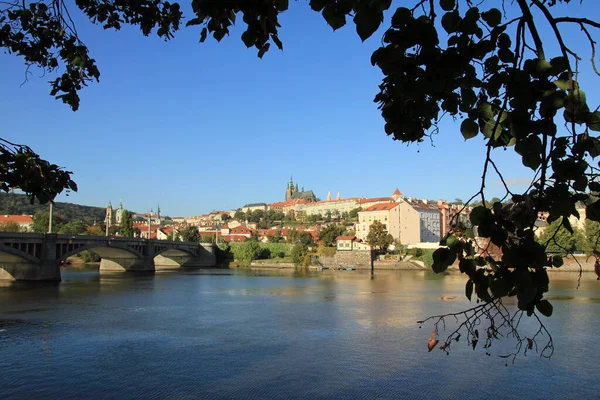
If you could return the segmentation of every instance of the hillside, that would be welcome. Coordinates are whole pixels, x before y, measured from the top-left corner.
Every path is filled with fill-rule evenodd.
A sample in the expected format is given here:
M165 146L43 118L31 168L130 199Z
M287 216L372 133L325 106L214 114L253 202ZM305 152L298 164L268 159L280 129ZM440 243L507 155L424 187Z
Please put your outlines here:
M106 213L105 209L101 207L84 206L70 203L56 202L54 205L54 215L62 217L67 221L76 220L80 220L87 224L91 224L104 221ZM37 210L48 211L48 204L42 205L37 204L31 205L27 196L19 194L4 193L0 192L0 215L9 214L23 215L21 214L34 215Z

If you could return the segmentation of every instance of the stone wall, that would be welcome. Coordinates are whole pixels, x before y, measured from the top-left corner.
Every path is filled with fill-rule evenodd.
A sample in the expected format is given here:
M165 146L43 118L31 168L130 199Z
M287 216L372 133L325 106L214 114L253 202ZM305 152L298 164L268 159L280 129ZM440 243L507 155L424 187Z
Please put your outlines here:
M328 267L339 267L366 268L371 268L371 251L337 251L333 257L319 257L319 261L323 266Z

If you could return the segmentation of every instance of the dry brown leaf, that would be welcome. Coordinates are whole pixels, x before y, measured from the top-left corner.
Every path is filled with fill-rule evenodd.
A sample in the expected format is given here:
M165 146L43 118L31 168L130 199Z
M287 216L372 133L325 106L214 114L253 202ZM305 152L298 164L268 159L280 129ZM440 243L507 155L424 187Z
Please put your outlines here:
M438 336L438 332L436 328L431 334L428 339L430 341L434 339Z
M428 345L428 349L430 353L440 341L436 339L434 340L429 340Z

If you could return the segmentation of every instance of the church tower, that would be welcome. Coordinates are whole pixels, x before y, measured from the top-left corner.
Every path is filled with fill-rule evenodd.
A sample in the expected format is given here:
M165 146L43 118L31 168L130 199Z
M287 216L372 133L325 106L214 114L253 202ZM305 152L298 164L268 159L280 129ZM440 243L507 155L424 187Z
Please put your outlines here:
M297 190L293 182L293 180L292 176L290 176L290 180L287 186L286 191L285 201L288 201L292 199L292 196Z
M108 236L108 232L109 228L113 225L113 210L111 202L110 201L106 209L106 213L105 222L104 220L106 227L106 233Z
M332 199L331 191L328 191L327 197L327 201L331 201Z
M396 189L391 196L394 201L394 202L398 202L399 199L402 199L403 196L397 187Z
M122 220L124 210L123 207L122 203L121 201L118 208L116 211L116 215L115 220L117 225L120 225Z

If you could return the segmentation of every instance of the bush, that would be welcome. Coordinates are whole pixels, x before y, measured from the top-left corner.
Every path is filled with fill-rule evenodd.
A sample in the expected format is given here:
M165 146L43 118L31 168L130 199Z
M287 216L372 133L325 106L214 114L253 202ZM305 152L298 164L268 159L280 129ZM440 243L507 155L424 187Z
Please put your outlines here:
M301 244L297 244L292 248L291 252L291 256L293 263L297 266L306 266L310 265L311 258L309 252L308 246Z
M86 250L79 253L79 257L86 263L94 262L98 262L101 261L101 257L98 255L88 251Z
M284 243L262 243L254 242L260 247L261 251L256 259L277 258L282 258L289 257L291 254L292 244ZM236 261L242 260L243 254L242 248L249 242L242 242L240 243L228 243L231 249L231 253Z
M421 259L422 260L426 267L431 268L433 264L433 257L432 257L434 250L421 250L422 254Z
M335 247L329 247L319 246L317 249L317 255L320 257L333 257L336 253L337 251Z

